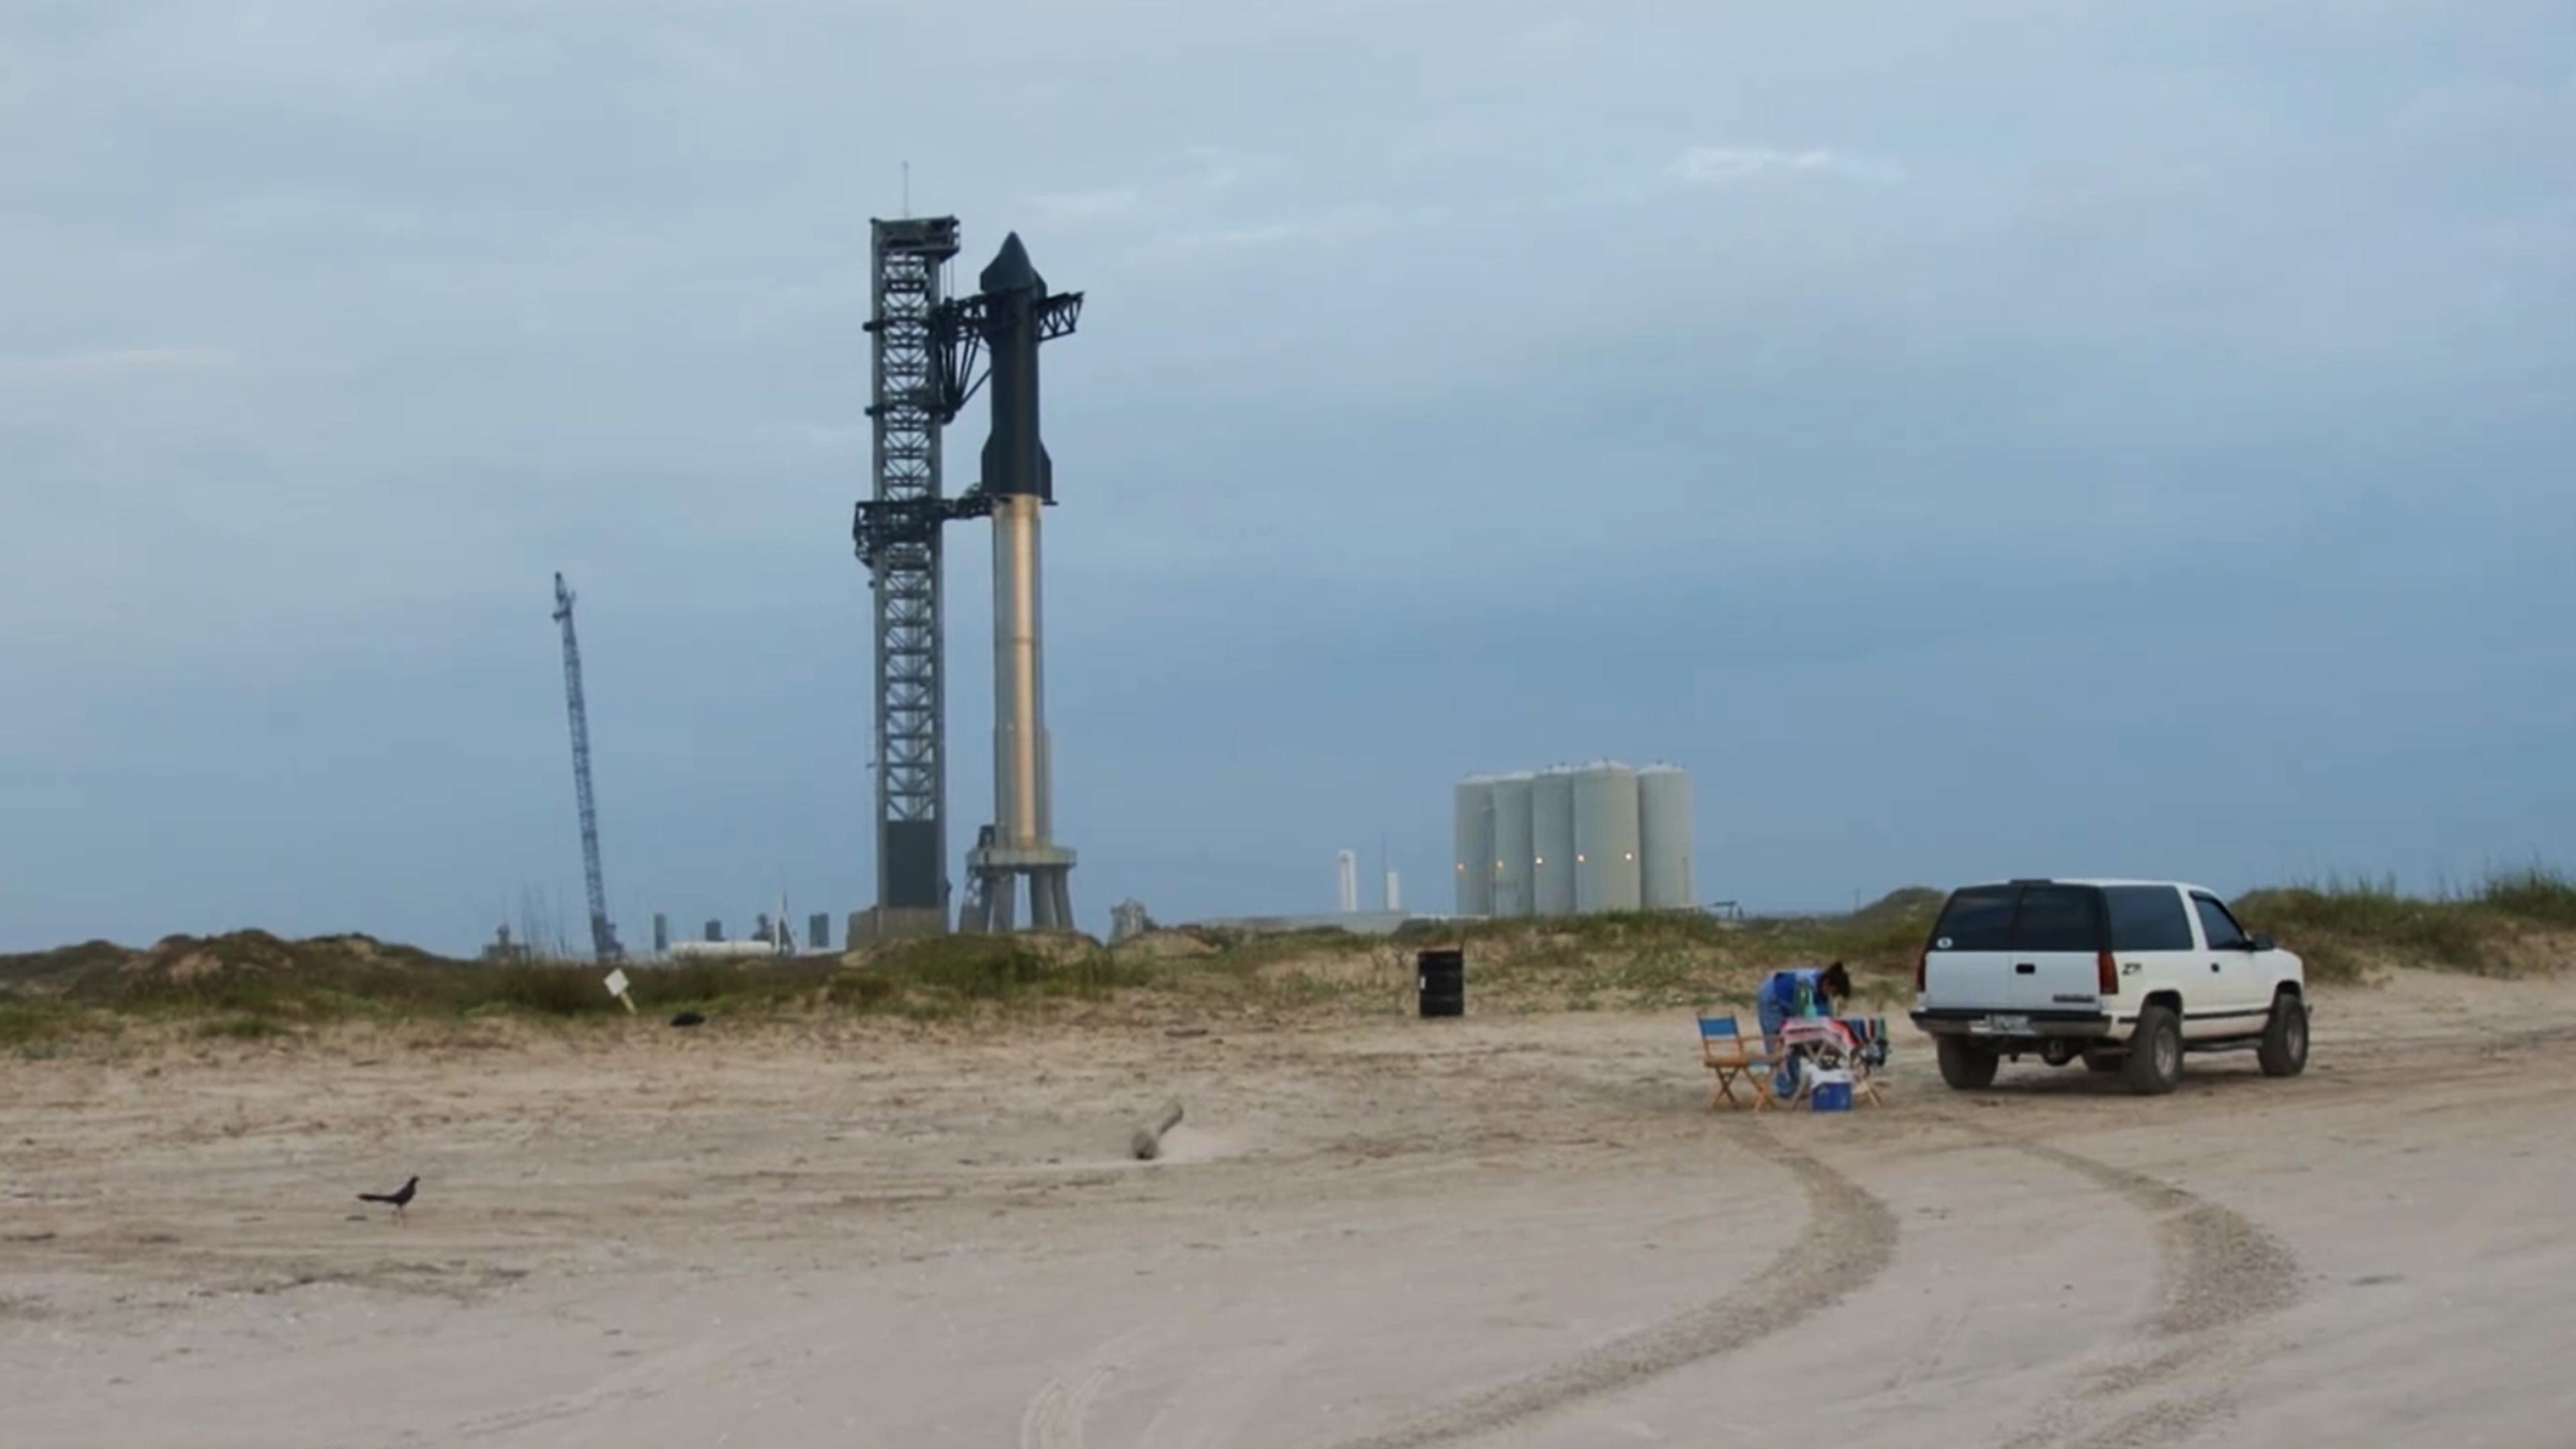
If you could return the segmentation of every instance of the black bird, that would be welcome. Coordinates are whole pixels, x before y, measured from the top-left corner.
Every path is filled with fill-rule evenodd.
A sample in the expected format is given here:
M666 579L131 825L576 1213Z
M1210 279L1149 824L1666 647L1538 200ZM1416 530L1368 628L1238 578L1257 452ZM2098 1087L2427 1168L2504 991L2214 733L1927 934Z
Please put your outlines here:
M401 1218L406 1207L414 1198L420 1178L412 1175L398 1191L387 1194L365 1193L358 1194L359 1201L389 1204L394 1208L396 1217Z

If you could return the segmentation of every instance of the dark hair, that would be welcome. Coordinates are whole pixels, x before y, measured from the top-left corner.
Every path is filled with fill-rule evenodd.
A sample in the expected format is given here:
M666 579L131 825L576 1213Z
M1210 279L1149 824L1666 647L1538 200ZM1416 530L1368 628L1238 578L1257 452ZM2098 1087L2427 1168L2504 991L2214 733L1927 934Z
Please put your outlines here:
M1843 963L1839 959L1828 966L1819 976L1818 985L1820 990L1838 999L1848 998L1852 993L1852 984L1848 973Z

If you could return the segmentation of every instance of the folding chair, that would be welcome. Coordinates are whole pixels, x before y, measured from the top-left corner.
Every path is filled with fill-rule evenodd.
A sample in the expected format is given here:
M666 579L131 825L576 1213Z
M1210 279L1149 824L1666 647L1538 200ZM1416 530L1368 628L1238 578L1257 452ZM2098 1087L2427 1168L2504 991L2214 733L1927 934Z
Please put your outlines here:
M1748 1104L1735 1097L1734 1085L1740 1081L1752 1092L1751 1109L1760 1111L1773 1103L1772 1077L1778 1066L1761 1038L1745 1036L1732 1012L1722 1017L1699 1016L1699 1024L1705 1065L1715 1074L1716 1086L1708 1106L1713 1111L1723 1102L1742 1108Z

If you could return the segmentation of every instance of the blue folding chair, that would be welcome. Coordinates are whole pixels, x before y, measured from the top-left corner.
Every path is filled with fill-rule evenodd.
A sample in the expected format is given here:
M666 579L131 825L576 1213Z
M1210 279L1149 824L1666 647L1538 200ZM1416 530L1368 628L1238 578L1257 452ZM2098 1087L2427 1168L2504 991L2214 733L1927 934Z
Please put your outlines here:
M1740 1081L1752 1092L1751 1110L1762 1110L1773 1103L1772 1078L1778 1066L1762 1038L1744 1035L1734 1014L1719 1016L1698 1016L1705 1065L1716 1075L1716 1087L1708 1106L1713 1112L1722 1102L1741 1108L1749 1105L1735 1096L1734 1087Z

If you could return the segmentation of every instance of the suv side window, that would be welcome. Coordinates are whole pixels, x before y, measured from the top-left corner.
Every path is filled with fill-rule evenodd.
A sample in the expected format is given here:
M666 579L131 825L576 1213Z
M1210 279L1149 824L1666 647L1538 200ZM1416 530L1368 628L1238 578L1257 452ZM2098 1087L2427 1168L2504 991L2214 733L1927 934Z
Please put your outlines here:
M2181 892L2170 886L2115 886L2105 888L2111 926L2111 941L2114 951L2190 951L2195 948L2189 917L2184 907Z
M2250 944L2250 939L2223 905L2215 898L2204 895L2194 895L2193 901L2211 950L2246 949Z

